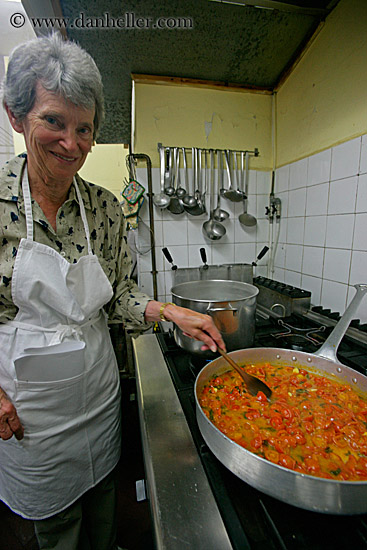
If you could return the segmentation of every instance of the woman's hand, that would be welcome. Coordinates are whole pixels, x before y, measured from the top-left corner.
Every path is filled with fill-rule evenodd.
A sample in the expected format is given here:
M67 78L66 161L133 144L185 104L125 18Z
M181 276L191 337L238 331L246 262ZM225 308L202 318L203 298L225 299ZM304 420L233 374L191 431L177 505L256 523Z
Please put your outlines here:
M214 353L218 347L225 350L225 345L221 335L210 316L192 310L168 303L164 308L163 313L165 319L174 323L182 330L185 335L205 343L201 350L211 349ZM160 321L160 310L163 304L152 300L147 305L145 312L145 317L147 321Z
M15 408L11 402L8 398L5 392L0 388L0 438L4 440L9 440L14 434L17 440L21 440L24 435L24 430L22 425L19 419Z

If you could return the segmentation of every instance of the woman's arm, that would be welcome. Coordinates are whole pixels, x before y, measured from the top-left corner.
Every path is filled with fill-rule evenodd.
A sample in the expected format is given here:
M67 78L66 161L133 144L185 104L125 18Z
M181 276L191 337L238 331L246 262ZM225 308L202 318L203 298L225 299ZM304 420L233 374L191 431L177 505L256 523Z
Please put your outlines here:
M170 321L176 324L182 330L185 335L204 342L203 350L208 349L215 352L218 347L225 350L225 344L219 331L214 324L212 318L208 315L202 314L189 309L178 306L171 303L164 303L152 300L148 302L145 311L145 318L147 322L156 322L162 320Z

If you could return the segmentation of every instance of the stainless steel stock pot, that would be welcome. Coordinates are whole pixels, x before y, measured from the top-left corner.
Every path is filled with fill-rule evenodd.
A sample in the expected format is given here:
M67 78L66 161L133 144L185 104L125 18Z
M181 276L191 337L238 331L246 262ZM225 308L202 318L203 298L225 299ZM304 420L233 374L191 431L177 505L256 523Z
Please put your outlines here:
M191 281L175 285L171 290L173 303L201 313L208 314L213 318L215 324L221 333L228 351L251 347L254 341L255 325L256 297L259 291L254 285L242 282L229 280L203 280L199 281ZM192 338L185 336L179 327L174 326L174 335L176 342L179 346L189 352L211 358L215 355L210 351L201 351L203 343Z

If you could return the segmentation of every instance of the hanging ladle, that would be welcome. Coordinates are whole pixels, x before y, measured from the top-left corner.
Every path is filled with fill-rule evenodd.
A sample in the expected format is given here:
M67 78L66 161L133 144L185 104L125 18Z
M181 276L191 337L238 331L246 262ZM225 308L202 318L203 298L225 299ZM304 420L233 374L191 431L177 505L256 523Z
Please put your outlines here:
M240 173L238 176L237 159L237 155L235 151L234 154L234 170L238 193L241 195L242 199L244 199L245 195L243 188L242 173L243 175L243 164L241 169L240 167ZM241 155L241 159L243 155L243 153L242 152Z
M197 148L197 159L196 163L197 171L196 169L197 175L197 188L195 192L195 196L197 201L198 209L200 210L200 214L204 214L206 211L205 201L206 187L206 168L204 175L205 176L204 181L205 181L204 190L202 186L202 150ZM204 151L205 155L206 155L206 151ZM205 163L206 161L206 156L205 157Z
M197 201L194 196L190 194L189 187L187 194L183 197L182 201L185 209L188 213L192 213L191 210L197 206ZM195 189L195 161L194 148L192 148L192 186L193 192ZM183 155L184 176L186 183L188 180L187 167L185 149L182 147Z
M171 197L170 203L167 208L172 214L180 214L184 212L184 207L181 200L177 195L177 189L179 186L180 179L179 164L180 159L179 154L179 148L174 148L173 160L172 171L172 180L174 188L174 193Z
M187 194L186 187L186 162L184 157L184 185L182 188L181 184L181 180L180 167L179 169L180 163L180 149L178 149L178 169L177 176L178 180L177 181L177 185L176 194L179 199L183 199L183 197ZM184 156L184 148L182 148L183 154Z
M213 213L213 218L217 221L222 222L229 218L229 213L221 208L220 200L221 196L221 191L223 184L223 177L221 157L221 150L216 150L217 158L217 205Z
M173 148L168 148L169 161L169 165L168 174L166 174L168 182L168 184L165 188L165 193L170 197L174 195L175 193L174 181L175 177L174 168L174 161L175 151L177 148L171 149Z
M224 359L239 373L243 380L249 393L254 396L257 396L258 392L263 392L269 401L272 394L272 390L263 382L259 379L249 374L244 370L226 353L218 347L217 350Z
M199 162L199 154L201 154L199 150L193 147L192 152L192 172L193 188L193 192L195 196L195 204L192 208L185 209L190 215L194 216L198 216L202 215L205 211L205 205L203 206L201 191L200 175ZM201 162L200 165L201 168Z
M239 217L239 222L244 226L250 227L256 225L257 221L255 217L247 213L248 191L249 169L248 170L249 159L248 161L249 153L247 152L241 154L241 179L244 172L244 185L243 192L244 190L243 201L244 209L243 213ZM243 158L245 155L245 173L243 170Z
M228 181L229 186L227 190L222 190L222 195L227 199L233 202L239 202L243 200L243 193L232 187L232 181L230 169L230 162L229 151L224 151L225 158L227 171Z
M160 163L160 168L161 188L161 192L153 197L153 201L154 205L162 209L167 208L170 202L170 197L164 193L165 175L165 151L163 147L159 147Z
M203 225L203 234L211 240L218 240L226 234L226 230L224 226L219 222L213 219L214 199L214 151L211 149L210 154L211 159L209 188L210 192L210 215L209 219Z

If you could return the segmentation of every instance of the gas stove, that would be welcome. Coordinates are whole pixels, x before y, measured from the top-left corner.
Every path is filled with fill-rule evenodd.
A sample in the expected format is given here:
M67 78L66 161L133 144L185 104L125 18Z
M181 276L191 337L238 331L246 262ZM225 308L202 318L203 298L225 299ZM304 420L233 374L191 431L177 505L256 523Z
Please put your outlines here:
M255 327L255 339L253 348L281 348L314 353L322 345L333 329L333 325L322 323L309 318L305 315L296 313L284 318L276 318L272 317L264 318L256 314ZM196 377L208 361L198 356L189 354L177 346L174 339L173 333L170 329L168 332L158 332L157 337L172 377L175 383L176 390L179 392L188 387L192 390ZM360 333L360 342L348 335L344 337L339 347L337 355L339 360L344 364L367 376L367 345L364 341L364 334Z
M211 524L204 521L205 515L201 518L202 535L194 542L192 547L218 549L231 548L235 550L258 550L262 549L305 550L359 548L367 548L367 515L355 516L334 516L303 510L279 501L253 488L238 478L217 460L204 441L196 421L194 386L197 375L207 362L200 357L194 356L177 347L171 330L154 334L162 358L158 363L168 371L177 400L171 415L182 414L194 446L193 457L199 460L200 467L195 461L195 472L202 468L205 478L206 488L213 496L219 515L216 521L216 530L222 525L229 542L210 543L205 539L204 532ZM299 302L289 301L289 288L273 286L270 291L277 294L272 304L283 304L284 308L259 307L257 312L254 347L271 347L291 349L313 353L320 347L330 333L338 318L333 312L311 307L309 297L295 288L292 297ZM343 338L338 351L338 359L343 363L367 376L367 334L363 325L356 320ZM147 403L147 396L144 392L144 366L136 344L137 374L139 385L142 429L147 453L152 453L153 439L146 422L147 418L143 408ZM186 538L199 519L195 510L186 526ZM166 547L161 536L157 538L157 548L175 548L172 539ZM185 488L181 493L173 492L175 501L185 503ZM145 380L145 392L152 393L152 381ZM154 406L155 423L157 419L159 397ZM179 464L182 457L174 454L173 460ZM286 291L284 300L279 297L279 291ZM150 487L150 491L157 494L158 487ZM155 475L154 483L158 483L159 476ZM165 378L165 392L169 384ZM170 434L166 430L166 437L170 440ZM164 410L168 402L165 396ZM152 463L147 469L154 470ZM153 359L151 346L149 356ZM174 506L170 512L174 517ZM183 542L177 548L184 548ZM285 316L278 313L290 313Z

